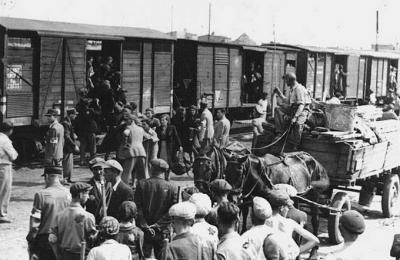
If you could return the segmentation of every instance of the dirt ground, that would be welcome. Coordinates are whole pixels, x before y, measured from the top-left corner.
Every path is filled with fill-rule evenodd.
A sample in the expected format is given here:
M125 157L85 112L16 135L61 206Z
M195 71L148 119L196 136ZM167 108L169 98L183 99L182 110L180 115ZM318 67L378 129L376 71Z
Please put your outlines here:
M42 188L44 184L42 174L43 168L25 168L15 169L13 181L13 186L11 202L9 208L9 215L13 222L12 224L0 224L0 260L13 260L28 259L26 237L28 230L30 211L32 207L34 193ZM349 193L353 202L353 207L361 210L366 219L367 228L364 234L360 237L359 242L366 256L365 260L373 259L380 260L391 259L389 255L390 247L395 233L400 233L400 223L399 218L383 219L380 207L380 196L375 196L372 206L368 209L363 209L357 205L358 193ZM321 254L329 252L336 248L325 242L327 237L326 220L323 218L320 229L320 237L322 244L320 250ZM73 181L87 181L90 177L90 172L88 168L76 166L74 170ZM192 179L185 174L184 176L172 176L172 181L183 187L193 185ZM244 140L246 136L242 136Z

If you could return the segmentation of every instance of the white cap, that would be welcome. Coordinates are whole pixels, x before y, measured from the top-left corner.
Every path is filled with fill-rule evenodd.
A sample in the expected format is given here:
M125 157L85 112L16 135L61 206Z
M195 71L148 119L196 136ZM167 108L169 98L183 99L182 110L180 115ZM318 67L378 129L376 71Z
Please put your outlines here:
M112 160L107 160L104 164L104 169L111 168L118 170L120 173L124 170L123 169L120 163L115 160L111 159Z
M271 206L269 202L263 198L257 196L253 198L253 213L258 219L265 220L271 217L272 215L272 210Z
M169 209L169 215L172 217L177 217L185 219L195 219L196 211L196 207L193 203L189 202L182 202L174 205Z
M196 207L196 213L197 215L206 216L211 210L211 201L210 197L206 194L202 193L195 193L190 197L189 202L193 203Z

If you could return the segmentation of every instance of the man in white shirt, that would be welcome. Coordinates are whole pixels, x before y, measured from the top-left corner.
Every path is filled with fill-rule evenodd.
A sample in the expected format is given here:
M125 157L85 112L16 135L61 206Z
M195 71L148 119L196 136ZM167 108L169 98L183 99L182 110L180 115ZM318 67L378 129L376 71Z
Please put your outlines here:
M200 109L203 110L200 117L201 121L201 127L200 136L199 140L202 147L203 148L204 148L208 147L213 139L214 135L213 116L211 112L209 111L207 102L203 100L200 104Z
M226 113L225 109L221 108L218 108L216 112L217 120L214 127L214 144L215 144L221 148L226 147L229 142L229 134L231 125L229 120L226 118L225 113Z
M100 223L100 236L103 240L103 242L100 246L92 248L87 256L87 260L132 260L131 252L128 246L118 243L115 239L119 231L119 223L115 218L106 216Z
M12 162L17 158L18 154L14 148L10 139L9 138L13 131L13 123L5 121L0 126L0 223L11 223L11 220L7 216L8 207L11 195L12 179Z
M207 240L211 241L214 246L216 247L219 241L218 236L218 231L217 227L210 224L205 220L205 216L207 216L211 210L211 200L207 194L201 193L195 193L190 197L189 202L193 203L196 207L196 214L194 223L192 227L192 232Z
M252 217L251 215L253 226L249 230L242 234L242 238L247 242L252 245L253 245L257 252L257 260L266 260L263 250L263 244L266 237L272 232L272 228L271 228L265 224L266 220L272 216L272 210L270 205L268 201L263 198L255 196L253 200Z

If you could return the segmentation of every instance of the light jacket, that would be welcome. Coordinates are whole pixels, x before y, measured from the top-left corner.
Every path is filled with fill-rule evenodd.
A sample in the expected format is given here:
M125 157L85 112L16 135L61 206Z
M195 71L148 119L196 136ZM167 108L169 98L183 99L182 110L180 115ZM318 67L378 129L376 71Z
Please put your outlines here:
M8 136L3 133L0 133L0 164L2 164L11 165L14 160L18 157L18 153L17 152L14 148L11 141Z

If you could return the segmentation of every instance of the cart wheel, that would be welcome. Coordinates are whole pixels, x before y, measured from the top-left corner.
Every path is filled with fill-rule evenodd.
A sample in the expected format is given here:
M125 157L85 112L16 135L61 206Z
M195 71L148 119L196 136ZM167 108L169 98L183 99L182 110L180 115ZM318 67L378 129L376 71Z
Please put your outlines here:
M383 187L382 197L381 201L382 211L385 218L389 218L391 217L399 214L399 189L400 185L399 176L396 174L392 174L387 176Z
M328 222L328 227L329 241L333 244L338 244L342 242L343 242L343 238L340 233L339 226L339 220L342 214L341 212L333 212L333 211L329 213ZM345 192L339 192L337 193L336 193L330 205L331 207L346 211L351 209L351 203L349 198Z

